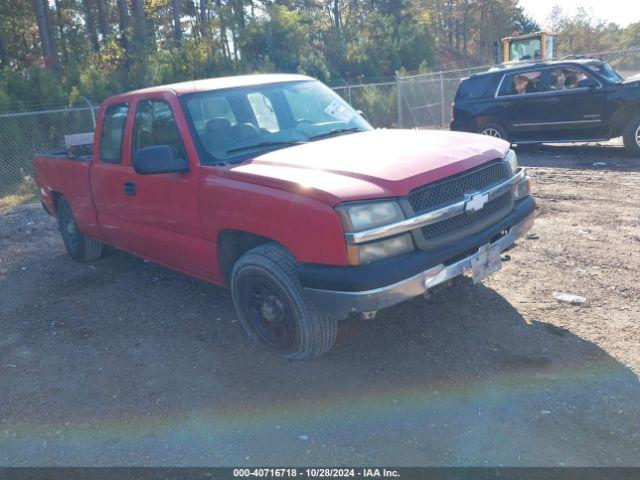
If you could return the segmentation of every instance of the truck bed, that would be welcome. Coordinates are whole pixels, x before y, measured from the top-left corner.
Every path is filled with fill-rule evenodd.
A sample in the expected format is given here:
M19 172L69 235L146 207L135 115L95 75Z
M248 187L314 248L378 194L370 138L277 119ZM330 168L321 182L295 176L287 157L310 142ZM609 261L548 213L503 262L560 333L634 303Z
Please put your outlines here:
M68 151L59 151L55 152L38 154L33 159L36 183L41 193L43 206L48 213L55 216L58 197L63 196L68 201L79 224L90 225L90 229L97 228L97 219L90 189L90 181L91 155L76 156L70 155Z

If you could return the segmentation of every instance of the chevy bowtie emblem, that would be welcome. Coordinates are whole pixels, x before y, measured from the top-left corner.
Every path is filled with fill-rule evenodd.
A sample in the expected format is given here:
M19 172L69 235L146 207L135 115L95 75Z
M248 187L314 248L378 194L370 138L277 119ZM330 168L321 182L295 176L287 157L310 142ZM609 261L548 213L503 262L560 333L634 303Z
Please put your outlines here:
M476 211L482 209L488 200L488 194L484 194L478 191L477 193L465 195L465 211L469 212L470 211Z

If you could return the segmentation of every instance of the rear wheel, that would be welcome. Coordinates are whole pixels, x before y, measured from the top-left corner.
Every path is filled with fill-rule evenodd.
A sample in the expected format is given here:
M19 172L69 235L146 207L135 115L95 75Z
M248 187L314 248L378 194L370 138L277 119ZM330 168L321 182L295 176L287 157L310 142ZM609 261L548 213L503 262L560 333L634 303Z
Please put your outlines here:
M627 151L634 156L640 157L640 116L638 116L633 119L629 121L625 128L623 133L623 137L624 145Z
M69 255L74 259L82 262L96 260L101 257L103 244L85 236L80 230L68 202L64 198L60 198L57 204L57 217L59 229L66 249Z
M337 320L321 316L314 307L303 299L301 286L296 273L297 262L285 249L275 244L267 244L258 247L244 254L235 264L231 276L231 291L236 311L245 331L252 341L262 348L289 359L306 360L318 357L325 353L333 346L337 331Z
M503 139L508 141L508 137L504 128L500 125L496 123L488 123L481 125L478 129L478 133L485 135Z

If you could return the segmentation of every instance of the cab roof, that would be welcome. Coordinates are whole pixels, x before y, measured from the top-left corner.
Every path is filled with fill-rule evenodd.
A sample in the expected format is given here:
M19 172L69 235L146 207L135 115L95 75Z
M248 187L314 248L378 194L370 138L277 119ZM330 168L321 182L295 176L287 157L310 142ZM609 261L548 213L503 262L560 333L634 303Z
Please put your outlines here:
M123 100L141 94L171 92L178 96L194 93L221 89L286 82L315 80L312 78L304 75L292 74L253 74L246 75L222 77L183 82L146 88L132 91L110 97L114 100Z

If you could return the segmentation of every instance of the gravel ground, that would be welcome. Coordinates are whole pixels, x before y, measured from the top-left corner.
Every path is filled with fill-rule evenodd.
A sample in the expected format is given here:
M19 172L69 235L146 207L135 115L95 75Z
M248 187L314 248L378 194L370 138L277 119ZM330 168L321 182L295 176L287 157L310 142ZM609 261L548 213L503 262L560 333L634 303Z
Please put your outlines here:
M463 281L428 300L417 300L385 310L373 321L345 320L333 351L315 362L286 362L254 349L245 338L234 313L228 292L118 251L91 265L77 264L66 256L53 221L37 206L26 206L0 215L0 465L407 465L640 465L640 283L640 166L615 145L594 146L546 146L519 151L521 164L529 166L539 207L533 234L512 251L502 270L477 287ZM557 302L552 292L568 292L587 298L580 307Z

